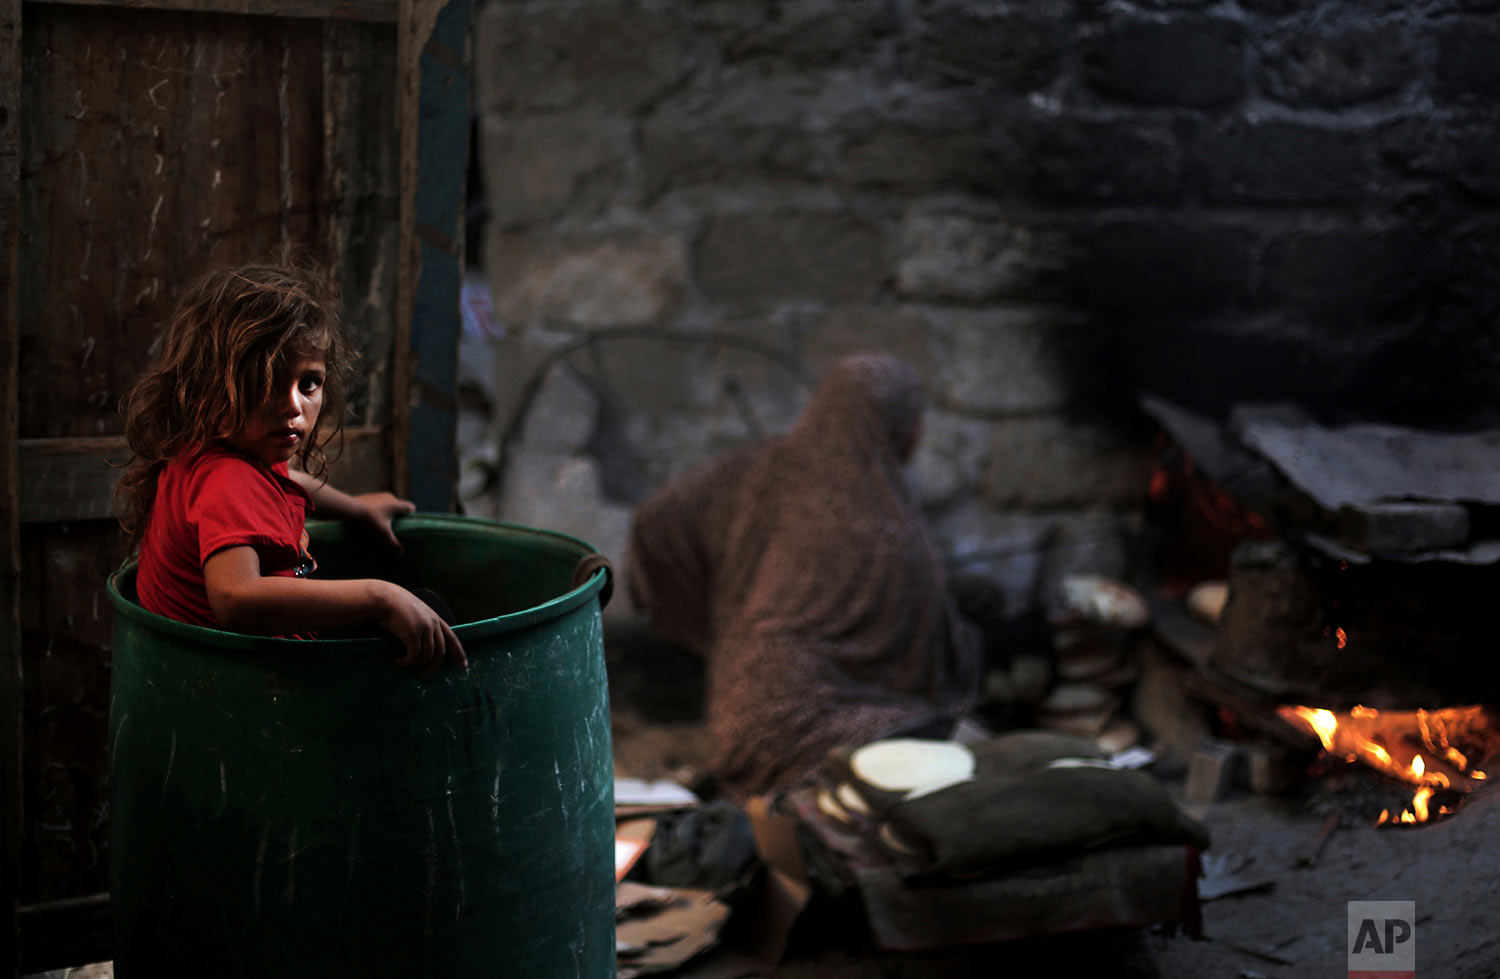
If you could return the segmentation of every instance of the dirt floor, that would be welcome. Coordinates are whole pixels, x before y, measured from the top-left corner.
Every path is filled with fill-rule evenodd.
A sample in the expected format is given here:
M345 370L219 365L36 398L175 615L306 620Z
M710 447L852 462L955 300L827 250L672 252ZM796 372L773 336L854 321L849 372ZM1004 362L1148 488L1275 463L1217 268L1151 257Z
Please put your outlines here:
M793 934L788 953L776 968L757 968L732 942L689 966L684 979L734 979L751 975L777 979L989 979L1001 976L1096 976L1114 979L1283 979L1340 976L1347 974L1347 901L1415 901L1418 975L1432 979L1495 979L1500 976L1500 788L1481 791L1447 819L1422 826L1376 829L1367 814L1385 791L1376 778L1347 769L1279 796L1236 795L1210 806L1188 807L1208 826L1214 842L1204 861L1211 881L1230 874L1248 889L1202 903L1204 934L1200 940L1162 929L1127 929L1044 937L1000 944L908 954L875 951L856 907L830 906L815 899ZM624 660L611 651L611 688L616 774L696 784L709 765L712 745L701 718L702 667L672 650L636 651ZM1311 867L1302 865L1331 813L1341 818ZM48 974L48 979L108 979L108 965ZM1183 779L1167 772L1166 785L1180 794Z
M1349 822L1331 836L1313 868L1296 867L1296 859L1318 835L1323 818L1298 799L1247 797L1214 805L1202 813L1214 839L1212 855L1235 863L1249 861L1240 874L1271 882L1264 891L1217 899L1204 904L1205 941L1171 940L1156 950L1157 973L1162 977L1225 976L1305 977L1344 974L1347 968L1347 901L1415 901L1418 975L1451 979L1490 979L1500 974L1500 904L1495 897L1500 875L1500 798L1493 790L1475 797L1449 819L1419 827L1381 828Z
M1376 829L1367 818L1371 777L1347 771L1322 783L1311 782L1283 796L1232 795L1222 803L1190 808L1208 825L1214 842L1204 864L1215 877L1230 874L1252 889L1203 902L1204 937L1199 940L1155 929L1079 934L915 955L878 953L857 923L835 916L803 922L782 965L758 974L778 979L961 978L1035 974L1186 979L1271 979L1344 975L1347 971L1347 901L1415 901L1418 975L1448 979L1491 979L1500 975L1500 790L1477 793L1454 816L1425 826ZM701 722L684 707L695 694L692 669L685 664L655 663L644 675L632 669L612 670L617 770L620 774L692 783L709 763L711 745ZM1298 865L1314 844L1330 813L1338 813L1342 824L1329 835L1313 866ZM1181 777L1166 783L1180 793Z

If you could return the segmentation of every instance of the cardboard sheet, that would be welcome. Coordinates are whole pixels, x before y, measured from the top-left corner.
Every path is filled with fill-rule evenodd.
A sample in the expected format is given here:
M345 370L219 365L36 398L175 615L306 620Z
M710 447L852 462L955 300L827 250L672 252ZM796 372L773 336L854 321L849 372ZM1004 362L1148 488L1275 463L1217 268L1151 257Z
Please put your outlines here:
M647 849L654 835L656 824L653 819L643 818L617 823L615 837L615 874L617 882L621 882L631 868Z
M690 889L652 888L626 881L617 887L617 979L626 979L674 970L716 945L731 910L709 892Z

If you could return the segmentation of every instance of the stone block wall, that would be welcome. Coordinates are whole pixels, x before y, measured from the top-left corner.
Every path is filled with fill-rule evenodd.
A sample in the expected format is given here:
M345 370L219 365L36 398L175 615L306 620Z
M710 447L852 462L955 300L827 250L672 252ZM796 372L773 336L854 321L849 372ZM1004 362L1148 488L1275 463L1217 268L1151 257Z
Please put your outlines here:
M1495 59L1500 10L1473 0L576 0L487 0L476 31L478 142L486 195L482 266L503 331L475 439L491 444L486 469L466 481L469 510L571 530L618 554L632 503L666 478L741 440L788 427L822 368L843 352L885 348L922 370L933 404L912 480L957 563L1000 582L1014 611L1029 601L1045 541L1054 567L1120 572L1150 459L1134 398L1148 390L1212 413L1241 400L1291 398L1321 414L1438 423L1489 421L1500 375L1500 266L1495 259L1500 220L1500 59Z

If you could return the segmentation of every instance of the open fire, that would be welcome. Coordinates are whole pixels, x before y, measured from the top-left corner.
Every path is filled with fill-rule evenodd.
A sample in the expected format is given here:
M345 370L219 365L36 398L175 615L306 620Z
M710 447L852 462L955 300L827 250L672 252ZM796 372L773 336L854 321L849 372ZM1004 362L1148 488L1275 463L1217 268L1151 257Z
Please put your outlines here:
M1500 727L1487 709L1477 705L1432 710L1380 711L1359 705L1344 713L1302 706L1281 706L1277 712L1292 725L1317 735L1323 746L1325 756L1363 764L1417 786L1412 802L1396 816L1383 809L1376 825L1414 824L1453 812L1465 796L1486 783L1488 777L1484 768L1500 758Z

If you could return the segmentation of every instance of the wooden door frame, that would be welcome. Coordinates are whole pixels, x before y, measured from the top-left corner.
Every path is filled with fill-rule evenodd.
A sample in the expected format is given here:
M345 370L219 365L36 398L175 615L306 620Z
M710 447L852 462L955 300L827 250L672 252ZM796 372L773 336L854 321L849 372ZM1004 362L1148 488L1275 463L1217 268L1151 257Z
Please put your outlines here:
M16 441L19 419L18 387L19 379L19 303L17 285L20 207L19 194L21 83L21 0L0 0L0 978L19 974L18 916L22 833L21 644L19 585L19 466Z

